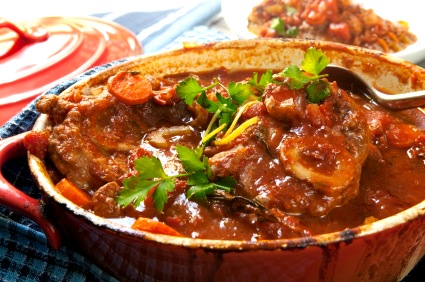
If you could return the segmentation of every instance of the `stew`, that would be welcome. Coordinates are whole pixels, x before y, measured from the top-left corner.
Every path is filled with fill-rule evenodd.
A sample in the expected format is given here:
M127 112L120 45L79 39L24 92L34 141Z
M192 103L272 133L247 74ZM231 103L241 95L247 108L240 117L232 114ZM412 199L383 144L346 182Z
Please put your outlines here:
M66 178L69 186L75 186L89 196L89 201L81 201L79 205L102 217L145 231L195 238L245 240L289 238L339 231L390 216L425 200L425 135L422 129L424 119L418 109L392 113L358 94L343 90L321 73L327 62L320 50L309 50L310 57L320 57L313 68L289 66L284 70L232 71L221 69L206 73L177 74L165 77L153 77L137 73L119 73L103 84L89 89L76 88L59 96L47 95L38 101L37 110L50 116L53 125L42 133L34 132L26 138L26 148L44 158L55 182ZM149 99L138 104L118 98L130 90L132 97L136 91L131 81L149 80ZM317 74L310 69L320 69ZM109 92L113 87L115 94Z

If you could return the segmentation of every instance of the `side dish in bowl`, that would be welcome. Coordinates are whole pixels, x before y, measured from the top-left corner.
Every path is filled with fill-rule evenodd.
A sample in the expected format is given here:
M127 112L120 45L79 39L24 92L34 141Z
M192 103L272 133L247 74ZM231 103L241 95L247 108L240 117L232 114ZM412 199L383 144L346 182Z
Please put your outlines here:
M196 280L213 280L222 281L272 279L279 273L283 280L338 281L350 279L363 281L396 280L405 276L425 253L425 203L424 168L425 114L419 108L395 112L384 109L354 88L340 86L326 76L326 66L330 63L347 67L389 94L425 89L425 70L404 61L373 51L324 41L256 39L209 44L148 56L142 56L95 71L66 88L53 89L37 102L37 108L42 114L31 132L27 133L22 141L29 152L29 166L43 193L43 211L52 217L66 237L105 269L121 279Z
M417 36L409 31L409 24L403 21L395 22L385 19L376 14L373 9L366 9L350 0L264 0L254 6L248 17L248 30L259 37L296 38L313 39L330 41L353 45L389 53L400 52L417 41Z

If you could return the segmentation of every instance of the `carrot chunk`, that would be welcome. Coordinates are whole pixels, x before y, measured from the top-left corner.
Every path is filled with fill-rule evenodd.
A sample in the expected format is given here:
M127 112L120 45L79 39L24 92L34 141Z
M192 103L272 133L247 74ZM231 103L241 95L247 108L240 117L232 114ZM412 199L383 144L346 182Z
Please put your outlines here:
M73 183L64 177L63 179L58 182L55 186L58 191L66 198L75 204L81 207L87 207L90 203L91 199L90 195L80 189Z
M413 145L416 139L417 138L421 135L421 131L419 130L415 127L411 125L405 124L391 124L386 132L386 136L388 143L395 147L400 148L408 148Z
M133 224L132 227L134 229L145 231L157 234L171 235L174 236L182 236L179 232L165 224L148 218L139 217Z
M129 105L133 105L142 104L148 101L153 95L152 86L149 80L142 76L138 74L131 72L120 72L115 75L109 78L107 84L108 91L118 99L119 101Z

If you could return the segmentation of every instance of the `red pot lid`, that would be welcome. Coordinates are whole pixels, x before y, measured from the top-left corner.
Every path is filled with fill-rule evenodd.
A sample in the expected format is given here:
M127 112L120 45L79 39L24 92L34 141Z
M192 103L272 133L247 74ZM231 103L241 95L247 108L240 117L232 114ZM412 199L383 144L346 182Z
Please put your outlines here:
M134 34L125 28L112 22L106 22L96 18L88 17L47 17L24 23L19 25L0 19L0 126L17 113L37 96L61 82L72 78L90 68L123 58L141 54L143 50Z

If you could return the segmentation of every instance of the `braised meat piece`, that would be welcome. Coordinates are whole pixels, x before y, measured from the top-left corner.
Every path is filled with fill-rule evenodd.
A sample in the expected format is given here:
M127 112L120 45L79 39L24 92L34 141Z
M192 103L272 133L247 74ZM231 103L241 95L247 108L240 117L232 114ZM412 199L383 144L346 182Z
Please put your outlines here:
M368 154L369 135L368 126L364 115L343 90L334 83L331 86L331 95L320 105L309 103L301 92L290 90L287 86L270 84L266 89L264 95L264 104L268 112L262 116L260 122L245 132L229 146L217 154L210 156L209 160L213 174L222 177L229 175L238 180L238 193L260 200L268 207L291 213L305 213L316 216L325 215L338 206L343 205L358 194L361 167Z
M115 198L117 197L118 193L122 188L115 182L111 182L104 185L94 192L92 199L91 198L92 209L95 214L102 217L108 218L115 217L119 217L124 214L120 206L116 203Z
M114 181L119 181L128 174L130 164L128 158L130 151L138 148L142 139L147 132L163 126L190 123L193 113L187 109L183 103L179 103L174 106L159 106L151 101L141 105L131 106L118 102L109 92L105 91L98 95L71 95L64 97L46 96L38 102L38 109L53 116L60 123L54 126L49 138L48 154L58 170L67 178L74 183L81 189L88 191L95 190L106 183ZM74 97L78 96L78 102Z

